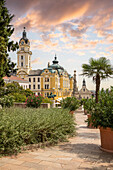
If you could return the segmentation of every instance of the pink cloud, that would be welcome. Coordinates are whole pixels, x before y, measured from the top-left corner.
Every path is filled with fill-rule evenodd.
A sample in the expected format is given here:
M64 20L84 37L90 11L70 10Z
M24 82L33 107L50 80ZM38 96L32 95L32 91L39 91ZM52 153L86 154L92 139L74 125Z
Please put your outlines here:
M37 58L34 59L34 61L33 59L31 63L34 64L42 64L42 62L41 62L39 57Z
M113 16L113 1L109 0L79 0L81 1L75 0L62 0L58 1L54 0L23 0L13 0L9 1L7 0L7 5L11 12L15 14L14 27L15 25L16 30L20 32L24 26L27 27L27 30L36 32L36 31L41 33L41 38L42 43L38 44L34 44L34 47L37 47L37 45L41 48L46 47L44 46L56 47L60 44L59 43L56 39L57 38L63 42L65 43L69 41L71 45L69 46L75 48L73 49L80 48L81 42L76 42L77 44L72 40L73 38L80 39L82 38L82 47L85 48L90 48L88 47L94 48L99 43L101 43L101 41L94 41L86 42L87 38L87 35L83 40L83 37L87 32L89 28L93 28L98 37L101 38L101 37L108 41L108 43L112 42L111 35L112 37L111 32L113 28L113 24L112 20ZM60 34L55 34L55 31L60 31ZM67 37L70 36L70 38Z

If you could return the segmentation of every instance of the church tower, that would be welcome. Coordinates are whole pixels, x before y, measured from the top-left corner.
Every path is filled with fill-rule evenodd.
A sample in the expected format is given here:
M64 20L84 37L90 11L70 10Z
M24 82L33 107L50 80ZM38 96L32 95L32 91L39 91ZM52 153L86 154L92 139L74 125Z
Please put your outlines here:
M22 34L22 37L19 42L19 51L17 53L17 70L18 68L17 72L17 76L23 78L24 78L28 75L30 70L31 70L31 58L32 52L30 50L30 43L28 39L27 40L26 30L25 32L25 28L24 26L24 30Z
M86 83L84 78L83 81L82 87L86 88L84 87L86 87Z

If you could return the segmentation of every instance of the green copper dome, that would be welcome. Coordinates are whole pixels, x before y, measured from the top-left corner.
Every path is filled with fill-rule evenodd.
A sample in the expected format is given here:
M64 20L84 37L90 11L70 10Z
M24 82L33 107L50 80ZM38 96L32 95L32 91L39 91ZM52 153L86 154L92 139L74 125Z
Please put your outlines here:
M50 67L58 71L58 73L65 71L64 70L64 68L58 64L59 62L57 59L56 54L55 57L53 61L53 64L48 67L49 68Z
M56 54L53 61L52 60L53 64L52 65L48 65L48 67L44 69L43 70L42 72L44 72L45 69L48 69L50 71L48 72L55 73L56 71L56 69L59 75L64 75L66 72L68 74L69 78L73 77L69 74L67 72L63 67L59 65L59 61L57 59Z

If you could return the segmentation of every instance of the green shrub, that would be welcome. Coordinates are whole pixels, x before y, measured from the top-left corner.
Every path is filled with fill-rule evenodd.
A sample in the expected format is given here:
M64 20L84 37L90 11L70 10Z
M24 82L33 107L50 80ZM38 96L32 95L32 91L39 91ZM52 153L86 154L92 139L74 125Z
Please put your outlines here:
M24 92L24 93L26 96L27 97L31 95L33 95L33 93L30 89L26 89Z
M16 82L11 82L13 83L9 83L5 85L6 93L7 94L19 93L23 93L24 91L23 87L18 84L20 83Z
M14 107L7 109L3 109L0 113L0 153L3 154L8 154L15 153L20 151L22 146L29 144L33 144L49 142L51 144L55 144L60 141L66 141L68 136L73 136L75 133L75 127L74 118L70 115L68 110L58 109L57 108L53 109L42 109L28 108L24 109L20 108L12 108Z
M85 99L83 105L84 108L87 112L87 114L91 114L95 107L95 105L96 103L94 98L90 98L92 99Z
M83 104L83 107L86 100L87 102L87 99L82 98L80 101L80 105L82 106Z
M61 105L64 109L69 108L70 111L73 111L79 108L80 104L79 100L78 100L74 97L68 97L66 98L61 101Z
M30 95L26 100L26 106L28 107L32 107L36 108L40 107L41 104L43 100L43 98L40 94L39 96L37 95Z
M5 95L22 94L26 96L27 97L34 94L33 93L30 89L28 89L24 90L22 86L20 86L18 82L11 82L13 83L8 83L6 84L2 87L0 87L0 97L3 97ZM24 102L22 101L21 101L19 102Z
M108 127L113 129L113 87L111 87L111 91L102 89L100 93L99 94L99 99L97 104L96 102L96 104L91 115L91 120L94 127L104 127L104 128Z
M14 100L13 96L5 95L5 96L0 98L0 105L2 105L2 107L9 107L13 106Z
M42 102L43 103L50 103L51 106L52 104L53 103L51 99L47 98L44 98Z
M26 96L23 94L18 93L14 93L13 95L14 97L14 101L17 102L25 102L26 100Z

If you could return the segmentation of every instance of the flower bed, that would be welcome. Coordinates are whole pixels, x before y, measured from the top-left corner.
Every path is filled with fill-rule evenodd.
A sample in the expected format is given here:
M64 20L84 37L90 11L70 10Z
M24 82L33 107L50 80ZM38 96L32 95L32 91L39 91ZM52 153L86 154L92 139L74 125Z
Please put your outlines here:
M26 99L26 103L25 101L27 107L31 107L36 108L40 107L41 104L44 98L40 95L39 96L37 95L31 95Z

